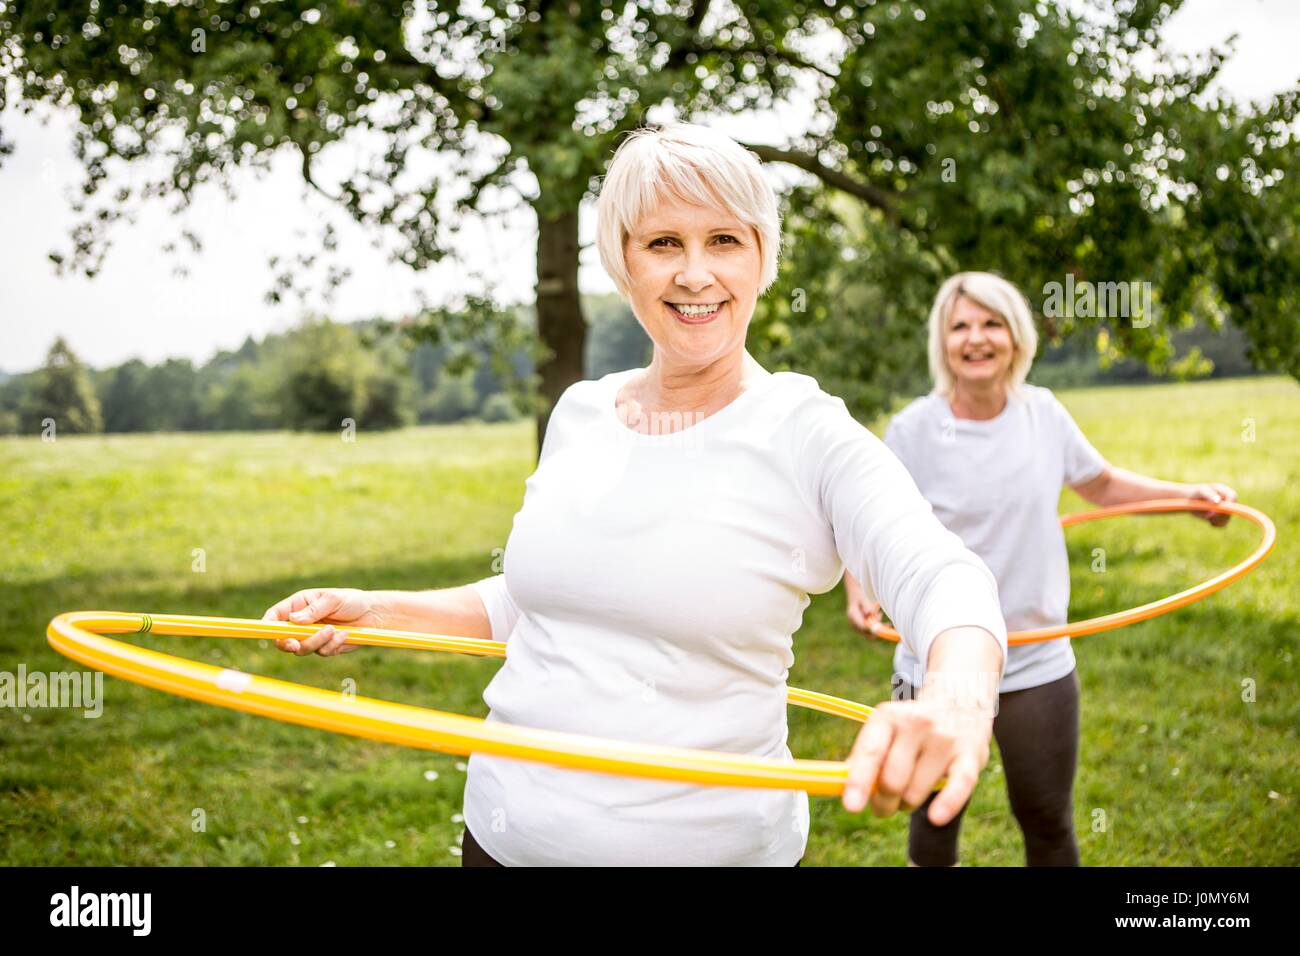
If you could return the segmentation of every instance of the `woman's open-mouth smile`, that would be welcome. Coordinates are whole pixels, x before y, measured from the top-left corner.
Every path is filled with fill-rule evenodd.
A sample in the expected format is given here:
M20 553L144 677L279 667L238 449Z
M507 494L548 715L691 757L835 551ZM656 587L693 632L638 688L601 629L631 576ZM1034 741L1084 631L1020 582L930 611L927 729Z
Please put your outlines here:
M720 314L722 308L727 303L673 303L669 302L665 304L676 319L688 324L697 325L709 323Z

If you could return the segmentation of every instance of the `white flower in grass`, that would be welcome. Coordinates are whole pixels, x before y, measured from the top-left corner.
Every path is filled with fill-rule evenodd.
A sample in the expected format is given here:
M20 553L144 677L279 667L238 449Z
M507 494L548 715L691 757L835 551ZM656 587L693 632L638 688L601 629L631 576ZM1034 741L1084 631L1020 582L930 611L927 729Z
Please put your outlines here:
M431 770L426 770L424 773L424 779L427 781L433 781L437 780L439 775L437 771Z
M458 846L453 846L448 848L449 853L454 856L458 857L462 855L462 849Z
M293 831L289 831L288 838L291 844L295 846L298 846L302 843L297 833Z

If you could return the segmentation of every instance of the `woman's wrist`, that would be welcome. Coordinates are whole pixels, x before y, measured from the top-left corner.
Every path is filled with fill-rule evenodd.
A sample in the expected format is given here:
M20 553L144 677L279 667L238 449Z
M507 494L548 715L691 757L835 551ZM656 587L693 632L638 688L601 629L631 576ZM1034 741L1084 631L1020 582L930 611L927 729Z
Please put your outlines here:
M491 625L482 602L471 585L458 587L420 591L370 591L372 617L382 622L375 626L389 629L485 639L492 638Z
M371 626L383 629L404 629L393 603L393 597L405 593L398 591L366 591L367 596L370 602L369 615L373 622Z
M969 710L992 717L995 713L1003 669L1002 650L997 638L985 628L976 626L953 627L939 634L931 646L923 683L918 699L935 702L961 710Z

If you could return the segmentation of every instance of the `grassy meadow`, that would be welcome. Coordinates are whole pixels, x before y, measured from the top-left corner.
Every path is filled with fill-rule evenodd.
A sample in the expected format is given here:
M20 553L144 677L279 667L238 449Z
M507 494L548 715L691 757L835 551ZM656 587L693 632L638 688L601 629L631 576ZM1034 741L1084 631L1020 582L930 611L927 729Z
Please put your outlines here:
M60 671L77 667L48 648L44 626L62 610L94 609L253 617L293 590L311 585L417 589L457 585L492 573L493 550L503 547L533 463L533 425L522 423L415 428L342 442L337 436L277 433L0 439L0 671ZM1078 641L1083 731L1074 811L1084 865L1300 865L1300 684L1294 660L1300 640L1300 385L1288 379L1261 378L1058 392L1097 449L1116 465L1174 480L1224 482L1278 523L1279 545L1261 568L1216 595L1165 617ZM86 720L80 710L0 707L0 865L457 865L464 760L292 726L178 698L106 676L102 717ZM1255 527L1236 520L1220 531L1185 515L1111 519L1070 529L1073 620L1142 604L1201 581L1244 557L1259 538ZM352 677L360 694L483 716L481 695L499 661L373 649L332 659L283 655L266 642L150 637L138 642L220 665L331 689ZM797 638L791 684L870 702L888 698L892 645L863 638L846 622L842 586L813 600ZM907 819L845 814L837 800L815 798L806 865L901 865L906 846ZM1020 865L1023 845L1008 805L996 747L963 824L963 865ZM790 746L799 757L839 758L848 752L855 725L792 707ZM1093 548L1106 549L1106 572L1090 571ZM1089 507L1067 490L1062 511Z

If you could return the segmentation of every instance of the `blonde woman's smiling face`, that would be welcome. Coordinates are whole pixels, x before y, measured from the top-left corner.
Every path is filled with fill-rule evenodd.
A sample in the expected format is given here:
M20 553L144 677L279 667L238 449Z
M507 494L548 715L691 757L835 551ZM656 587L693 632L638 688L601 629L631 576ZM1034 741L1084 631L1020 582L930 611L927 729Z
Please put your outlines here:
M955 379L967 386L995 385L1007 381L1014 358L1015 347L1008 324L1003 317L961 294L955 301L949 321L945 344L948 364Z
M667 197L638 223L625 242L625 259L630 280L629 298L634 312L664 360L676 365L697 366L707 364L736 349L742 349L757 297L762 265L757 232L722 210L687 203L675 197Z

